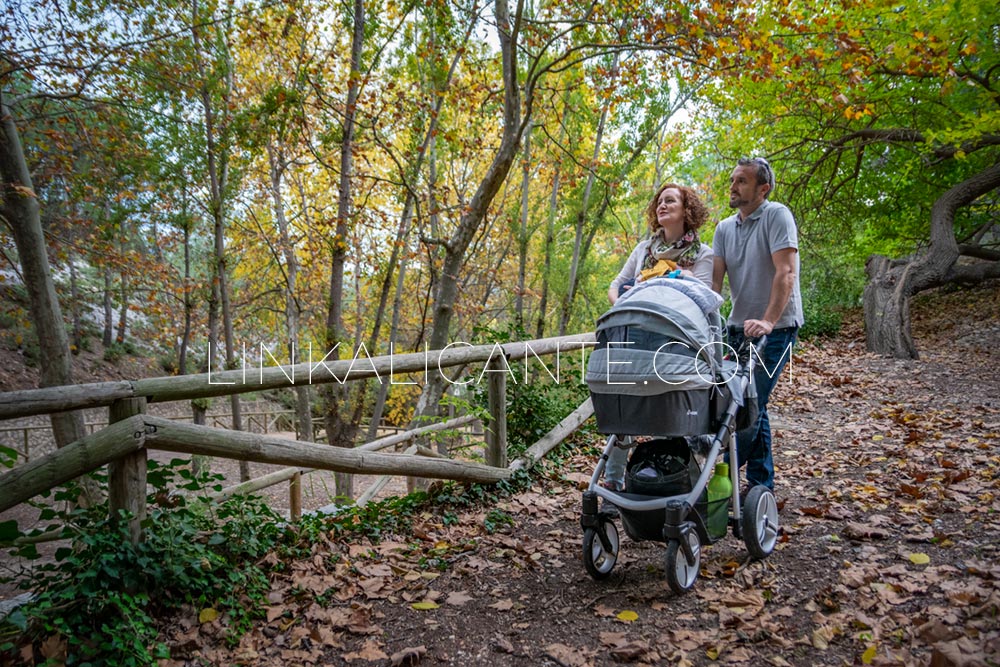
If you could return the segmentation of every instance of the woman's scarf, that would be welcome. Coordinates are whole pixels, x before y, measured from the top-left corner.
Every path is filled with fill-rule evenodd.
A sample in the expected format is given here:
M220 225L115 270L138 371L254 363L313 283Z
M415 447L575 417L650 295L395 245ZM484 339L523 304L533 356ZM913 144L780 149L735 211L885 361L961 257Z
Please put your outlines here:
M689 230L678 240L672 243L668 243L664 240L662 227L651 238L642 268L648 270L662 265L660 260L667 260L682 269L689 269L693 266L701 247L701 243L695 231Z

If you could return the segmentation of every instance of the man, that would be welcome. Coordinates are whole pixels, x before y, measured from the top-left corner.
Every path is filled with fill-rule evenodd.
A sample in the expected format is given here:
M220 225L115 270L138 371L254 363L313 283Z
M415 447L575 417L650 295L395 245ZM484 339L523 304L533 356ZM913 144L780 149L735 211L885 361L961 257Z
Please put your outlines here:
M793 216L787 207L768 199L775 186L774 172L766 159L760 158L740 158L730 177L730 206L738 212L718 224L713 243L714 254L713 289L721 294L724 277L728 275L733 308L728 321L729 345L737 349L745 337L755 338L766 335L767 343L753 375L758 396L759 418L755 428L747 429L738 440L739 464L747 463L746 479L750 488L759 484L774 490L774 475L770 428L767 407L769 396L790 356L798 331L804 320L799 284L799 264L797 231Z

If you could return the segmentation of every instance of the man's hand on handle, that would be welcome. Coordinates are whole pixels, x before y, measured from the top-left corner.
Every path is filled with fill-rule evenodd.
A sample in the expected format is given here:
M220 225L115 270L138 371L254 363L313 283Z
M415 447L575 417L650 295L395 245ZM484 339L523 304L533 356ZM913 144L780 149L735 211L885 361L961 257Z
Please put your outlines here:
M748 319L744 321L743 326L745 336L754 338L770 334L774 328L774 324L767 320Z

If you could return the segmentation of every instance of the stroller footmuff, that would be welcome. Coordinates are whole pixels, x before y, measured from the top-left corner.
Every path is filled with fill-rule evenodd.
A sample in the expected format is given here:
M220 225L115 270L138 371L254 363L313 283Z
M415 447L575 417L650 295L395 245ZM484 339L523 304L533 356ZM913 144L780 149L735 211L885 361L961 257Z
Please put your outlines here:
M675 592L687 591L695 582L700 566L701 546L721 537L707 532L707 484L719 455L727 446L731 461L737 462L735 432L753 418L756 406L752 379L755 357L747 347L727 360L718 308L721 298L696 280L658 278L643 282L626 293L597 322L597 345L589 359L586 374L599 431L609 436L587 491L583 493L584 565L595 579L607 578L614 566L620 546L616 515L630 539L659 541L667 543L665 563L668 582ZM763 558L773 550L778 536L777 509L773 494L764 487L755 487L747 497L747 507L741 512L739 494L732 493L729 502L729 524L737 537L743 537L753 558ZM612 450L635 443L634 435L648 437L633 449L626 471L624 492L616 492L599 485ZM731 488L739 489L739 465L730 465ZM599 498L613 505L617 512L599 510Z

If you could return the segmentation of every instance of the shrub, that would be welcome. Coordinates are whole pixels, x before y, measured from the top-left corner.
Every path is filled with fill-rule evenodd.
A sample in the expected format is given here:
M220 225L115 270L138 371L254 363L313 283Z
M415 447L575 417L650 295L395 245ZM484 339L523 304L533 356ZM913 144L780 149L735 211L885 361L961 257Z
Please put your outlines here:
M55 493L54 501L70 501L71 510L42 507L42 519L62 528L64 536L72 540L72 547L57 550L54 563L39 563L18 585L35 593L34 599L8 616L0 627L0 636L9 636L13 627L20 635L0 646L0 656L23 655L26 645L38 650L46 641L65 642L66 664L146 666L168 656L167 646L157 642L156 618L187 604L200 610L210 608L225 615L231 639L246 631L263 606L269 580L257 562L276 545L282 533L276 515L257 498L237 497L215 506L203 501L185 502L182 496L167 496L167 485L179 480L186 489L201 490L210 479L196 480L179 459L164 467L151 460L148 479L155 492L147 499L152 512L143 525L145 541L133 546L127 535L128 516L109 516L106 505L87 509L75 507L80 488L72 486ZM31 544L12 551L23 558L39 557ZM155 507L156 500L170 497L169 507ZM10 521L0 533L10 538Z
M127 355L135 354L134 346L128 342L113 342L110 346L105 349L103 357L106 362L115 363Z
M586 385L582 381L584 370L581 366L580 353L560 355L558 375L556 371L555 356L542 358L548 371L540 367L541 363L529 355L527 374L524 359L510 360L511 375L508 379L506 388L508 452L511 459L516 458L581 404L589 395ZM522 328L512 327L501 331L485 329L476 333L487 334L489 343L531 339ZM488 393L487 382L474 384L476 402L484 408L488 408Z

